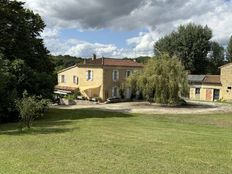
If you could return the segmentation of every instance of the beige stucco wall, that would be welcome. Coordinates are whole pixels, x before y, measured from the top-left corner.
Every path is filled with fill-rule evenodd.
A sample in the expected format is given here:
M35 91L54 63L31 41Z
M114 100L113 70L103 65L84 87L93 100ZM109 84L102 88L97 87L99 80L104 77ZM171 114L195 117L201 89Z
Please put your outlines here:
M75 67L62 72L58 73L58 86L70 87L74 87L79 88L82 94L86 97L98 97L102 98L103 96L103 69L101 68L89 68L79 67ZM89 70L93 71L93 79L91 80L87 80L86 77L86 71L87 71ZM78 84L74 84L73 81L73 76L77 76L78 78ZM66 80L65 83L61 83L61 76L64 75ZM95 89L95 88L99 87L99 90Z
M197 88L201 88L201 85L191 85L190 87L189 98L192 100L200 100L200 95L195 95L196 89ZM201 91L200 92L201 94Z
M213 101L214 89L216 89L220 90L219 100L220 99L222 98L221 90L221 86L219 85L215 85L211 84L213 85L202 85L200 97L201 100L208 101ZM207 97L207 89L211 94L211 95Z
M221 75L222 91L222 98L225 100L232 100L232 90L228 89L228 87L232 87L232 64L230 64L230 65L222 67L221 70Z
M104 76L103 82L104 86L103 87L103 98L104 100L108 98L108 97L112 97L112 88L114 87L118 87L118 89L119 89L122 83L125 82L126 78L126 72L128 71L132 71L132 72L136 71L141 70L141 68L125 67L104 67L104 73L103 78ZM119 73L119 79L116 81L113 80L112 75L112 74L114 70L117 70Z
M219 89L220 91L219 99L223 98L222 97L222 93L221 91L222 87L219 85L215 85L212 84L208 85L191 85L190 87L190 91L189 96L191 100L196 100L209 101L213 101L214 89ZM200 88L200 95L195 95L196 88ZM207 95L207 90L209 94L210 92L211 93L210 96L208 94L208 98Z
M110 97L112 97L112 88L114 87L118 87L118 90L119 89L121 85L126 79L126 72L129 71L136 71L141 69L142 68L124 67L115 67L109 66L111 67L106 67L102 68L102 67L97 68L95 67L91 68L85 67L74 67L70 69L68 69L62 72L58 73L58 86L67 87L72 87L79 88L82 94L86 97L100 97L103 101ZM86 71L87 71L89 70L93 71L93 80L86 80ZM117 70L119 73L119 79L116 81L114 81L112 75L114 70ZM74 85L73 80L73 76L77 76L79 80L78 79L79 83ZM66 80L65 83L61 83L61 76L64 75ZM89 90L82 90L89 88L89 89L93 88L97 88L95 87L100 87L99 91L95 89L92 89L90 93ZM98 95L95 94L98 93Z

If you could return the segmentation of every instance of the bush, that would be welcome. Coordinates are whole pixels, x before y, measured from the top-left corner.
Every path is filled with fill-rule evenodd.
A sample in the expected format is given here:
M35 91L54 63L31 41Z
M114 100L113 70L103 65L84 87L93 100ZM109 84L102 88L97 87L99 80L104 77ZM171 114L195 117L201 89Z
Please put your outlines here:
M78 88L74 90L73 94L75 98L76 100L77 98L77 97L82 95L79 88Z
M42 99L42 97L34 96L29 96L27 92L24 92L23 95L22 99L16 100L16 107L19 112L22 123L22 128L25 127L30 128L32 123L35 119L40 117L43 116L44 112L45 112L48 110L48 106L49 102L47 99Z

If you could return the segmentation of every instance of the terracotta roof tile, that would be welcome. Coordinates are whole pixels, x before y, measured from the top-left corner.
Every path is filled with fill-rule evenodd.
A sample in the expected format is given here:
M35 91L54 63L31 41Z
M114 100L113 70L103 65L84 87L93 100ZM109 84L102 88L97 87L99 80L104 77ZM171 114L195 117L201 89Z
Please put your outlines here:
M206 75L203 81L204 84L221 84L220 77L220 75Z
M141 67L142 69L143 65L143 64L137 62L132 60L126 59L122 59L106 58L100 58L98 59L92 60L88 60L87 59L86 64L82 64L81 66L86 66L90 65L95 66L95 65L97 66L101 65L102 66L114 66L131 67Z

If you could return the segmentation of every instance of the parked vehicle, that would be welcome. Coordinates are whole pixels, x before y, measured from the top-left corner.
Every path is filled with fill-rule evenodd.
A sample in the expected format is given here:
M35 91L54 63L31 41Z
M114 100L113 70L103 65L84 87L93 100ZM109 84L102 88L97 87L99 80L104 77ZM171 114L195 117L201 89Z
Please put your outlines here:
M108 98L105 102L106 104L111 103L117 103L122 101L121 98L117 97L112 97Z

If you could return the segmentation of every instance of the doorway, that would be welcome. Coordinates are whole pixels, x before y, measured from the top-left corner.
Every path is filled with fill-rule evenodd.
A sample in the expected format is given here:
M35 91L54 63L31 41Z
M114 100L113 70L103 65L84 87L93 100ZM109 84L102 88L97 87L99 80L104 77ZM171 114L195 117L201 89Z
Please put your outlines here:
M219 100L220 98L220 90L218 89L214 89L213 98L214 102L215 100Z

